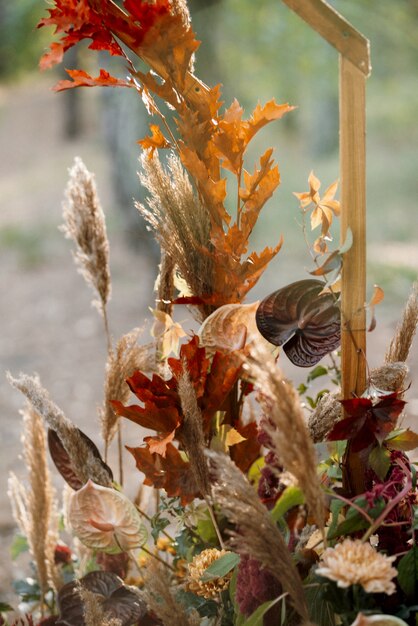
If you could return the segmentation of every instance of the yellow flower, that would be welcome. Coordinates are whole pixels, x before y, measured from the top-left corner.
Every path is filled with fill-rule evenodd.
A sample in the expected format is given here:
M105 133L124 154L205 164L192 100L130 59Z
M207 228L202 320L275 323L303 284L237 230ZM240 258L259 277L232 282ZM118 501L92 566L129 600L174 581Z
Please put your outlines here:
M336 582L338 586L343 588L357 584L362 586L367 593L384 593L391 596L395 591L395 585L392 580L397 574L397 570L391 566L396 557L388 557L378 552L368 543L363 543L359 540L353 540L348 538L333 548L326 549L323 554L316 573Z
M210 565L228 552L224 550L212 549L206 549L194 558L192 562L188 564L188 590L207 599L215 597L221 592L228 588L230 580L232 576L232 571L222 577L215 578L208 581L202 581L201 578Z

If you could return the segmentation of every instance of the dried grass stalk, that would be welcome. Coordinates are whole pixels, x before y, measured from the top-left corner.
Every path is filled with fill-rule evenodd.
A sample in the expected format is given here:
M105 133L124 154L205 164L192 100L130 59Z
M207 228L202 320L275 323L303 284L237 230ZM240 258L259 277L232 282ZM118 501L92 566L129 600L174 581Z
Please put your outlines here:
M171 316L173 307L172 303L174 291L174 279L175 265L169 255L162 250L161 254L160 273L158 279L158 286L156 304L157 310L162 311Z
M83 610L85 626L122 626L122 620L112 617L104 611L99 595L88 590L79 583L77 591L83 604Z
M93 174L89 172L81 159L77 156L73 166L69 171L69 181L66 188L63 209L64 224L61 228L67 238L72 239L76 246L74 260L86 282L98 293L99 300L94 303L104 315L106 304L110 298L111 286L109 263L109 246L106 229L104 214L98 197Z
M128 401L130 390L125 380L136 370L152 371L156 369L154 344L138 345L137 340L143 329L136 328L122 336L119 340L114 351L109 353L106 368L106 376L104 390L104 401L99 413L103 439L107 450L116 433L119 417L114 413L111 403L112 399L124 403Z
M260 401L266 418L262 424L271 441L271 448L275 453L283 467L294 475L304 493L307 504L319 528L324 528L325 511L324 496L317 475L317 465L315 449L306 426L298 395L290 382L286 380L278 367L272 354L263 345L257 344L253 349L244 366L253 378L260 393Z
M294 608L304 620L308 620L308 613L302 583L282 535L264 507L260 501L254 489L243 474L231 460L228 456L209 451L210 465L216 479L212 489L214 503L218 504L228 519L236 528L230 532L231 536L229 543L238 553L247 555L259 562L275 576L280 583L284 591L288 593Z
M150 611L154 613L161 621L164 626L198 626L201 622L199 615L194 609L189 613L187 613L184 606L177 601L175 597L175 588L169 575L166 568L154 559L149 559L144 574L144 582L143 597Z
M11 385L23 393L48 426L56 431L78 474L85 483L89 478L101 485L111 487L110 477L84 440L75 426L64 414L59 407L50 400L48 393L42 386L38 378L22 374L17 378L13 378L8 372L7 376Z
M179 436L188 456L192 473L196 480L199 489L202 495L208 495L210 488L210 484L206 459L204 454L205 444L202 422L202 416L198 405L195 391L185 364L184 365L183 372L178 382L178 392L180 397L184 420Z
M29 405L22 411L23 419L23 456L28 472L29 487L27 490L14 474L10 474L8 494L12 505L13 514L21 532L27 539L30 552L36 565L38 581L43 597L51 586L57 591L63 585L54 561L54 555L59 536L58 531L58 516L55 491L53 488L47 463L46 442L46 435L41 416Z
M140 178L141 183L150 193L147 199L148 208L141 204L136 205L153 231L161 247L177 267L180 274L194 295L212 294L212 260L210 255L205 253L205 249L210 245L210 222L208 214L194 192L188 177L177 157L173 154L169 156L167 169L163 168L157 154L151 158L145 153L141 158L142 172ZM206 306L201 305L200 310L200 321L207 315Z
M398 326L385 356L386 363L403 362L407 360L415 333L418 325L418 282L414 282L411 292L407 301L400 324Z

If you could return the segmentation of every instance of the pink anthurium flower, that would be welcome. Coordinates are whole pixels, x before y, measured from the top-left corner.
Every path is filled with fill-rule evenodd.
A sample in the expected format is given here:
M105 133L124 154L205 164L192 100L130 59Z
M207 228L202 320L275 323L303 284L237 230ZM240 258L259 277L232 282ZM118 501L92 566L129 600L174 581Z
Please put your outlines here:
M83 544L91 548L110 553L132 550L141 546L146 542L147 532L135 507L126 496L114 489L101 486L89 480L83 487L72 495L69 510L69 522L75 534Z

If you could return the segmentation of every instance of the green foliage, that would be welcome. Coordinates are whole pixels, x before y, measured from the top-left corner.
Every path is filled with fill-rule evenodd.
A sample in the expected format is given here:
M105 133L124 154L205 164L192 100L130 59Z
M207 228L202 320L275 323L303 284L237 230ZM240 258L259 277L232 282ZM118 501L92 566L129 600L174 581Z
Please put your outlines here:
M410 551L404 556L403 556L398 565L398 583L402 589L409 598L416 598L418 594L418 548L415 544Z
M43 50L43 42L49 40L48 33L35 35L34 30L37 23L44 14L44 3L37 0L15 0L11 2L0 2L0 78L7 79L15 78L24 71L33 70L37 68L39 57Z
M214 579L222 577L229 573L233 569L237 566L240 560L240 556L238 554L230 552L230 553L225 554L218 559L213 562L205 571L202 577L202 581L206 582Z

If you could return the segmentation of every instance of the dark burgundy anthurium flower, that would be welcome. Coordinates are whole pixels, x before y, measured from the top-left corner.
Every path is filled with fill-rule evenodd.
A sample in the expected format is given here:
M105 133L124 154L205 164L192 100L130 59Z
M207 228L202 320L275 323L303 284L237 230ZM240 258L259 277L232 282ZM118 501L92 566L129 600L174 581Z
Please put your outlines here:
M272 293L261 302L256 313L256 322L259 331L266 340L275 345L281 346L292 363L301 367L310 367L314 365L324 356L338 347L340 343L341 335L340 310L334 294L324 291L325 283L319 280L307 279L292 283Z
M340 401L348 417L338 422L327 436L328 441L345 440L352 440L351 451L358 452L376 441L381 444L390 432L395 428L397 420L405 405L405 401L399 399L399 392L379 396L375 399L361 397Z

